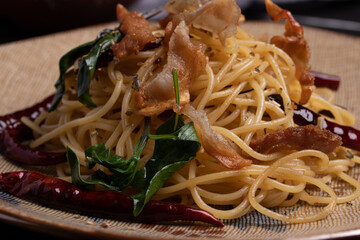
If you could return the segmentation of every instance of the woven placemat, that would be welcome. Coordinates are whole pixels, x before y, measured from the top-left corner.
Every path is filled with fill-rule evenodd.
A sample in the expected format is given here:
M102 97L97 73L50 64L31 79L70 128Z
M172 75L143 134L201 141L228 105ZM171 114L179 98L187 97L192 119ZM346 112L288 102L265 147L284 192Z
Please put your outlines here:
M29 227L61 235L82 236L107 239L112 237L131 239L232 239L240 238L245 239L282 239L286 238L303 239L316 239L350 235L360 233L360 203L359 199L348 204L338 205L333 213L325 219L310 224L289 224L274 220L255 212L235 220L227 220L224 228L218 228L195 224L187 225L157 225L132 223L92 217L45 207L25 201L4 193L0 192L0 213L2 219L13 219L10 221L19 221ZM60 33L12 43L0 45L0 64L1 68L0 83L0 116L29 106L41 100L54 92L54 84L58 76L58 61L61 56L72 48L80 44L94 39L99 31L107 27L115 27L117 23L110 23ZM305 36L312 50L311 64L313 70L340 76L342 80L339 91L336 95L336 103L347 108L360 118L359 102L360 82L360 38L311 28L305 28ZM271 36L275 34L282 34L284 30L282 25L265 22L246 22L242 27L259 38L265 33ZM0 156L0 172L29 169L6 160ZM316 207L301 206L297 208L307 214L320 210ZM351 170L351 174L358 180L360 176L360 168L356 167ZM54 169L38 167L36 170L50 172ZM345 192L353 190L349 188L341 190Z

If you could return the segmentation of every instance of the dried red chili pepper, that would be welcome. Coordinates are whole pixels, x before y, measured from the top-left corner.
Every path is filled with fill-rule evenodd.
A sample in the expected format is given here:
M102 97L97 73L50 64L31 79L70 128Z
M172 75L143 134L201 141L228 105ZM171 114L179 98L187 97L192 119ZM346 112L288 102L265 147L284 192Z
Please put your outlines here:
M43 111L47 111L54 96L49 96L41 102L36 104L31 107L3 116L0 116L0 151L6 158L23 164L32 165L52 165L66 161L66 157L65 153L61 153L47 152L30 148L30 147L23 144L23 142L33 138L31 130L26 125L21 122L21 117L28 117L33 120Z
M222 228L224 224L212 215L204 210L193 208L185 205L158 201L150 200L144 208L140 215L136 217L133 216L133 201L130 197L116 192L112 192L83 190L63 180L34 171L19 171L0 174L0 190L19 197L35 201L50 206L76 210L100 216L136 221L153 223L160 222L182 220L205 222Z
M338 135L342 138L342 145L349 148L360 151L360 131L354 128L348 126L344 126L328 120L324 118L322 124L322 128L327 130ZM317 125L319 120L320 115L309 109L301 105L294 103L295 106L293 119L296 124L303 126L311 124L313 125ZM269 99L273 100L280 104L283 109L283 101L280 95L276 94L272 95L268 95Z
M336 91L338 90L341 80L339 76L322 73L318 72L312 71L309 73L314 76L314 85L317 87L325 87L333 90Z

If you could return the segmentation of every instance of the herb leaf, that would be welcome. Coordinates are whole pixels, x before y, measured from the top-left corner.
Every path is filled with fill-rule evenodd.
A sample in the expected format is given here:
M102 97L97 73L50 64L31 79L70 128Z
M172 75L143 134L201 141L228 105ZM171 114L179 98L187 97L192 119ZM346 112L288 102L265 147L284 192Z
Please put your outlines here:
M53 100L51 105L48 111L54 111L61 100L61 99L65 91L65 74L68 69L74 64L75 60L80 58L87 54L92 56L89 62L88 72L85 72L88 70L82 69L82 74L87 75L91 79L96 65L97 59L105 49L109 49L109 41L113 44L121 40L122 35L118 27L115 30L107 29L102 30L97 36L95 40L85 43L71 50L61 57L59 63L59 77L55 83L56 93ZM80 96L82 102L87 104L88 103L93 106L90 98L87 98L86 93L88 93L86 90L86 83L82 88L82 92ZM93 55L97 53L96 46L100 49L99 56L97 56L96 61ZM82 61L79 68L86 68L82 65L88 64L86 61ZM99 46L103 41L107 43L103 46ZM111 42L112 40L113 38L114 42ZM85 76L81 77L85 79Z
M98 184L102 185L107 188L112 190L119 191L119 188L114 184L116 180L116 178L112 175L108 175L103 172L104 171L99 170L95 171L90 177L85 180L81 177L80 170L80 163L78 158L76 154L68 147L67 148L67 154L66 154L69 166L70 166L71 171L72 183L77 186L81 188L93 190L96 184Z
M182 168L191 160L195 157L200 145L195 129L192 122L182 126L176 132L171 133L174 126L175 116L168 120L173 124L166 122L159 131L158 129L156 137L154 153L151 159L146 164L142 170L137 173L134 179L134 186L142 191L137 194L131 196L134 201L134 208L133 212L134 216L138 216L146 204L151 198L164 184L173 174ZM167 127L170 127L169 131L165 131ZM151 134L149 138L153 138ZM157 135L160 133L161 131L161 135Z
M65 74L67 70L71 67L76 59L85 54L88 52L96 41L96 40L89 42L81 45L69 51L69 52L62 56L59 62L59 68L60 74L55 84L56 92L55 96L50 107L48 111L52 111L55 110L63 95L65 90Z
M86 163L88 168L92 169L97 163L106 167L112 172L111 176L100 170L96 170L87 180L83 180L80 175L80 163L75 153L69 148L67 148L67 157L69 165L71 169L72 181L77 186L91 189L96 183L112 190L121 191L130 185L134 178L138 168L141 154L146 145L150 128L150 118L145 118L144 130L140 138L135 145L133 155L127 159L117 155L112 155L110 152L110 148L106 148L104 143L92 146L85 150Z
M115 30L109 33L97 41L92 47L89 52L87 56L85 56L79 67L79 71L78 73L77 80L78 100L82 103L92 107L96 106L91 99L89 95L89 86L95 70L97 61L101 54L109 49L112 45L121 40L122 34L119 29L115 29Z
M176 104L180 104L180 96L179 89L178 74L177 70L174 68L172 71L174 87L175 92L175 96ZM179 116L176 112L175 115L175 119L174 130L176 130L179 118Z

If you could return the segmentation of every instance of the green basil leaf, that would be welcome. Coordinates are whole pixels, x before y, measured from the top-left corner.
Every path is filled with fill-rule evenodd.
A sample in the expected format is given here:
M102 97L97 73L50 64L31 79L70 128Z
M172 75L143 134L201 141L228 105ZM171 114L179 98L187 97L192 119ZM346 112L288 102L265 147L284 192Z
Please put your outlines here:
M191 160L195 157L201 146L192 122L184 125L175 132L166 134L164 131L166 127L171 129L175 126L166 122L160 129L163 134L156 137L154 152L153 156L145 165L143 169L136 174L133 182L133 186L138 188L142 191L137 194L131 196L134 201L134 208L133 212L134 216L138 216L146 204L151 198L164 184L173 174L182 168ZM168 122L174 122L175 117L172 117ZM151 134L149 138L153 138Z
M89 87L91 76L90 77L90 72L85 60L82 60L79 65L78 76L77 82L78 96L78 101L90 107L96 107L96 105L92 100L90 97L89 92Z
M49 109L49 111L51 111L55 110L59 102L60 102L65 90L65 79L64 81L66 71L74 64L74 61L88 52L96 42L96 40L89 42L81 45L71 50L60 58L59 65L59 70L60 74L55 84L56 92L55 96Z
M109 189L117 191L121 191L128 187L132 182L137 172L140 161L141 154L146 145L150 128L150 118L145 118L144 130L140 138L137 142L134 147L133 155L127 159L117 155L112 155L110 152L110 148L106 148L105 144L103 143L89 147L85 151L86 164L89 169L93 168L97 163L109 169L113 173L109 175L100 170L96 171L85 180L81 178L80 171L80 163L75 153L71 149L67 147L67 159L71 170L72 180L75 185L84 188L91 189L95 184L99 184Z
M157 128L156 133L158 135L160 135L172 133L184 126L184 122L183 122L182 118L179 118L177 124L177 129L174 131L174 127L176 119L176 113L174 113L169 119Z
M90 184L90 183L82 179L80 172L80 164L79 160L77 156L73 151L73 150L68 147L66 147L67 152L66 155L69 166L70 166L72 181L73 184L81 188L90 189L94 189L94 184Z
M85 104L91 107L95 107L96 106L91 99L89 95L89 90L90 82L94 74L95 69L97 61L101 54L108 50L114 44L121 40L122 34L118 28L103 37L96 42L92 47L89 52L87 56L85 56L79 67L79 69L77 77L77 81L78 99L81 103Z
M48 111L52 111L56 109L56 108L59 103L60 102L65 90L65 74L68 69L74 64L75 60L80 58L89 53L89 52L99 40L107 36L113 32L118 30L104 29L97 36L95 40L85 43L79 46L74 48L61 57L59 61L59 76L55 84L56 93L53 100L51 105ZM86 101L88 99L86 99L82 101Z

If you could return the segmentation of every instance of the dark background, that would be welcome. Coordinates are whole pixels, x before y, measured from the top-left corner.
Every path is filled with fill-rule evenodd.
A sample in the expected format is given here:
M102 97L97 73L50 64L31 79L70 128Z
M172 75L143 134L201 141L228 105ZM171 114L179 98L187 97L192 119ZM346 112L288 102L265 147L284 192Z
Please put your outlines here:
M6 43L67 30L116 20L115 7L119 2L126 6L131 10L137 9L140 13L155 7L161 6L167 1L159 0L6 0L0 1L0 44ZM277 3L283 8L290 10L301 25L322 28L347 34L360 36L360 1L354 0L274 0ZM11 239L18 239L22 238L39 240L44 239L61 239L56 232L50 235L34 231L20 227L6 221L0 221L0 229L2 236ZM242 0L238 2L247 20L260 20L269 19L266 13L263 0ZM162 18L163 14L156 18ZM345 238L348 239L359 239L357 238Z
M0 5L0 44L37 36L95 24L112 21L116 20L115 7L118 2L126 6L131 10L136 9L140 12L144 12L154 7L162 6L167 1L161 0L5 0L1 0ZM303 25L319 27L351 34L360 35L360 0L355 0L273 0L282 7L291 11L297 20ZM238 2L248 20L268 19L264 5L263 0L239 0Z

